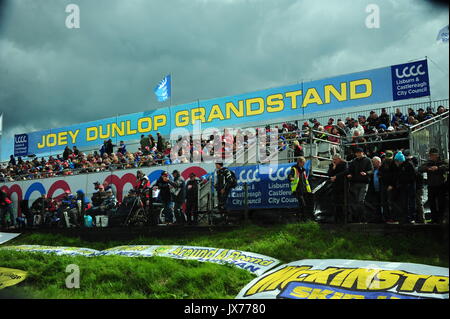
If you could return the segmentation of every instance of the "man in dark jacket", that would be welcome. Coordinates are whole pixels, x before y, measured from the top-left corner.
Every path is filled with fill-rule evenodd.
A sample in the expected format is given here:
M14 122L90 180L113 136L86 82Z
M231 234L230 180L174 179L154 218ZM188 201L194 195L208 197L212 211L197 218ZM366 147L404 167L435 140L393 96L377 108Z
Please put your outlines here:
M38 226L44 223L44 221L49 214L52 206L51 203L51 199L47 198L47 196L44 192L40 197L33 201L33 202L30 208L31 215L32 215L28 222L29 222L30 226Z
M391 186L391 181L393 174L393 165L395 165L393 161L393 153L391 150L387 150L383 159L380 167L378 173L380 184L380 205L381 205L383 221L387 223L394 223L394 217L391 212L392 198L392 192L387 190L390 184Z
M399 150L394 157L393 174L389 188L393 193L392 197L393 211L398 218L400 224L412 223L415 212L415 181L416 179L414 167L411 162L407 161L403 153Z
M164 153L163 152L165 151L165 140L159 132L157 134L157 148L158 152Z
M365 199L367 192L371 174L373 174L373 166L371 160L367 158L361 148L355 148L355 157L349 164L347 177L350 183L349 190L349 198L350 220L354 222L367 222L365 210Z
M5 227L10 226L14 226L15 223L13 211L13 204L9 197L7 195L3 190L0 190L0 227L3 226ZM7 214L9 218L9 224L8 226L6 222L6 218Z
M311 193L311 189L309 183L306 170L304 167L306 160L304 157L298 157L296 165L292 166L290 172L288 176L291 186L292 195L297 199L299 207L296 215L299 221L305 221L313 219L313 216L310 215L306 209L307 203L307 198L304 196L308 193Z
M105 153L109 155L112 155L110 154L114 153L114 150L113 149L116 145L113 144L111 139L110 139L106 142L105 147Z
M335 223L341 223L345 221L345 217L344 214L346 210L345 203L345 197L347 188L346 186L345 175L347 171L347 162L342 159L340 155L337 154L333 156L333 161L330 165L328 171L328 175L332 184L333 202Z
M186 183L186 213L188 220L188 224L197 224L198 220L198 196L199 184L200 180L197 178L195 173L190 173L189 179Z
M427 174L428 201L430 206L431 214L431 223L442 223L445 211L446 211L446 201L445 197L448 190L446 186L446 181L448 177L449 166L448 161L440 159L439 152L435 147L429 150L429 160L419 167L419 172Z
M232 173L228 168L224 167L222 162L219 162L214 165L216 165L217 181L214 187L216 188L218 199L218 207L219 213L223 215L226 223L228 219L226 205L229 194L232 188L231 181L232 177Z
M172 173L173 178L173 182L177 185L173 189L174 200L175 204L174 206L174 210L176 221L177 224L181 224L184 225L187 221L186 215L183 211L183 205L185 201L185 180L180 174L178 170L174 170Z
M174 195L172 191L173 188L176 188L177 184L170 180L169 173L164 171L154 186L160 190L159 197L163 206L164 215L165 223L172 226L173 223Z
M414 167L415 171L415 212L414 221L421 224L425 223L424 209L423 202L423 189L424 181L423 174L418 171L418 163L419 163L417 158L412 156L409 150L405 150L403 153L405 156L407 161L411 162Z

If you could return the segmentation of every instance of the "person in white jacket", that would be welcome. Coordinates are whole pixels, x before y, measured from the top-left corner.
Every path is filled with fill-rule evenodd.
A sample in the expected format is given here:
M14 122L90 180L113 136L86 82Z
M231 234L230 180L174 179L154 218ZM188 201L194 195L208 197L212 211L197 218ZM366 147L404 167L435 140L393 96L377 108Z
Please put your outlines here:
M353 126L350 130L350 136L352 136L354 135L354 131L359 131L359 136L363 136L365 134L363 126L357 121L355 121L353 122Z

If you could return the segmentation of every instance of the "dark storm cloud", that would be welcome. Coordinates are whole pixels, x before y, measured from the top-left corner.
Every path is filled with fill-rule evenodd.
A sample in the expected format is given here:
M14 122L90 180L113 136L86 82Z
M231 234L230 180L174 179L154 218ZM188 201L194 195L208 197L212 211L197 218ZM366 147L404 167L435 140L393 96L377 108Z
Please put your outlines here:
M14 0L3 11L4 19L0 34L0 112L4 112L4 131L10 134L63 126L123 114L148 110L158 107L152 89L163 76L171 71L173 78L173 104L242 93L277 86L395 64L428 55L448 70L448 48L436 45L435 40L438 30L448 23L448 11L427 1L392 0L378 1L294 1L194 0L190 1L102 0L44 1ZM430 74L437 79L432 84L432 93L440 97L448 97L448 76L430 66ZM65 28L65 6L71 3L79 5L81 13L81 29ZM366 7L370 2L380 5L381 29L369 29L365 27Z

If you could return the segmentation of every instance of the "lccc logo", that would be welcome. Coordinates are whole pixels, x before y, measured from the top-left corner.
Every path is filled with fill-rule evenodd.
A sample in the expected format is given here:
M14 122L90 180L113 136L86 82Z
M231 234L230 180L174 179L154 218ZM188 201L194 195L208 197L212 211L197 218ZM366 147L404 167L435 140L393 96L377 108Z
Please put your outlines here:
M272 181L286 181L289 174L291 168L290 167L286 167L285 169L281 168L277 170L274 172L272 168L270 168L269 173L269 179Z
M242 170L239 175L239 181L244 183L247 182L259 182L262 180L258 177L259 175L259 169L253 170L254 169L250 169L248 170Z
M25 135L21 135L23 136L18 136L15 138L15 142L18 143L26 143L27 141L27 136Z
M401 78L414 76L423 75L426 73L420 69L424 68L423 67L423 64L421 64L416 67L416 65L410 66L412 67L407 66L403 68L403 70L400 75L399 73L399 69L397 68L396 67L395 71L397 78ZM416 68L416 72L414 72L414 71ZM409 68L409 73L408 71Z

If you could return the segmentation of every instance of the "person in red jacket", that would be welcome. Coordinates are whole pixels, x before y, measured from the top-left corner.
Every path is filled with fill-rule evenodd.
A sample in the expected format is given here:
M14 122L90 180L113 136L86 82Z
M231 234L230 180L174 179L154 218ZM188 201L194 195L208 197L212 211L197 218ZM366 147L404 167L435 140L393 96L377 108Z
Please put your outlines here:
M0 190L0 227L3 227L14 226L15 223L13 211L13 206L12 202L5 192L2 190ZM9 226L6 220L6 216L9 215Z

